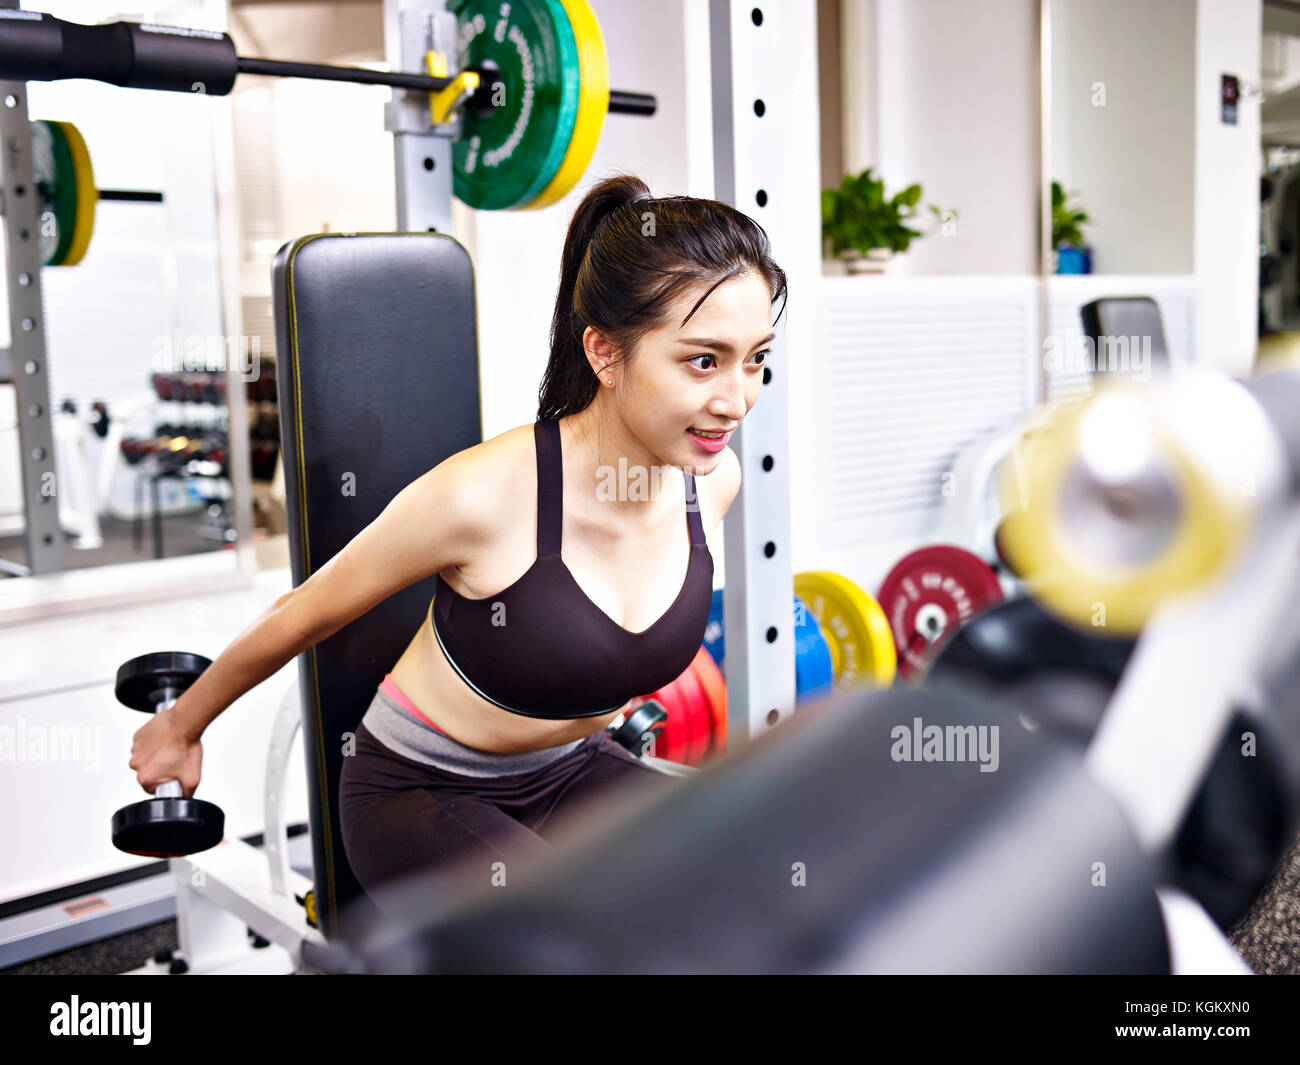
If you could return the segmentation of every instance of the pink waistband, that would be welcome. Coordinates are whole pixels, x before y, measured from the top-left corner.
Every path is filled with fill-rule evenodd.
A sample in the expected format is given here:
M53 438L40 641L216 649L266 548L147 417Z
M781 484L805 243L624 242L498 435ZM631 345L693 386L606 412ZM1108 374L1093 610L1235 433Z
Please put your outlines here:
M391 678L391 674L386 674L381 685L381 689L397 702L401 706L418 719L443 735L448 735L425 715L400 691Z

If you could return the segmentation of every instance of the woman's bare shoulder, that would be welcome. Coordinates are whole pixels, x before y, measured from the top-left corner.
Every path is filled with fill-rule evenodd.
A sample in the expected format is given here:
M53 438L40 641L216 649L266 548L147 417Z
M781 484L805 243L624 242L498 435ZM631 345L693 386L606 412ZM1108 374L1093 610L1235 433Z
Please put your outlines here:
M533 426L529 424L514 427L450 456L435 469L446 468L457 484L456 498L461 505L472 509L484 525L496 526L500 518L508 512L517 513L520 495L530 488L535 476L535 450L533 440Z
M739 490L741 479L741 467L737 456L729 446L724 448L722 460L710 474L695 479L701 518L706 536L711 536L714 530L730 508Z

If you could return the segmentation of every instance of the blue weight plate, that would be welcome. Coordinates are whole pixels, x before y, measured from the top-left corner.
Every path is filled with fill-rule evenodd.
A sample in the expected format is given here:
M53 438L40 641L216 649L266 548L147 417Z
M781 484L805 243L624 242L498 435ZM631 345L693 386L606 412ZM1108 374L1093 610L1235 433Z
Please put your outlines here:
M802 701L828 693L833 685L832 659L828 645L814 615L796 596L793 601L795 629L796 677L797 698ZM725 636L723 606L724 590L718 589L713 592L703 645L720 669L724 669L725 655Z
M801 600L795 597L796 684L798 701L803 702L830 693L834 680L831 653L827 642L814 615Z
M710 609L705 631L703 645L721 670L725 656L725 636L723 622L723 589L716 589L712 595Z

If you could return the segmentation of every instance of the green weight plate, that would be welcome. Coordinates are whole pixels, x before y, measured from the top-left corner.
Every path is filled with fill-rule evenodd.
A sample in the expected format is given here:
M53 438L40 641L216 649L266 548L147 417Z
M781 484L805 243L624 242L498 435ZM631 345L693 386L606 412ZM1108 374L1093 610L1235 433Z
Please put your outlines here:
M60 121L55 124L63 135L65 146L71 162L75 222L67 249L60 259L60 265L69 266L78 264L86 254L93 232L95 209L99 194L95 184L92 164L87 146L79 130L72 123Z
M564 159L575 127L581 94L577 44L573 28L561 0L462 0L452 5L458 20L458 46L461 69L495 69L503 84L503 98L497 106L480 110L469 104L462 109L462 133L453 147L454 193L462 202L477 209L496 210L529 205L548 186Z
M537 209L551 205L564 197L582 176L595 150L609 103L608 61L598 21L587 0L561 0L573 28L577 45L580 95L575 128L560 166L548 185L525 209Z
M38 216L39 244L43 265L61 265L67 256L73 240L78 202L73 159L64 134L58 123L40 120L32 123L34 181L38 191Z

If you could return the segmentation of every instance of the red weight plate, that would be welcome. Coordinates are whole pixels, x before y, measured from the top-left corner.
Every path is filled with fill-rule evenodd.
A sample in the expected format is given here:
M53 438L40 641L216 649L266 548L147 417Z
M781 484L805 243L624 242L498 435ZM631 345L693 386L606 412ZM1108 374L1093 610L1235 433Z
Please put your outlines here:
M695 673L694 668L689 667L678 679L682 692L687 730L687 749L683 761L689 765L698 765L707 753L710 735L708 720L709 713L707 696Z
M902 558L891 570L880 587L878 599L887 616L897 650L899 675L910 680L925 670L934 649L975 614L1003 600L1000 582L992 567L973 553L952 545L936 545L919 549Z
M726 750L727 718L726 685L720 669L706 649L702 647L692 666L708 698L710 719L710 738L709 755L722 754Z
M685 764L690 749L690 727L688 718L689 710L688 700L680 676L662 690L671 701L670 720L674 726L670 747L664 757Z

